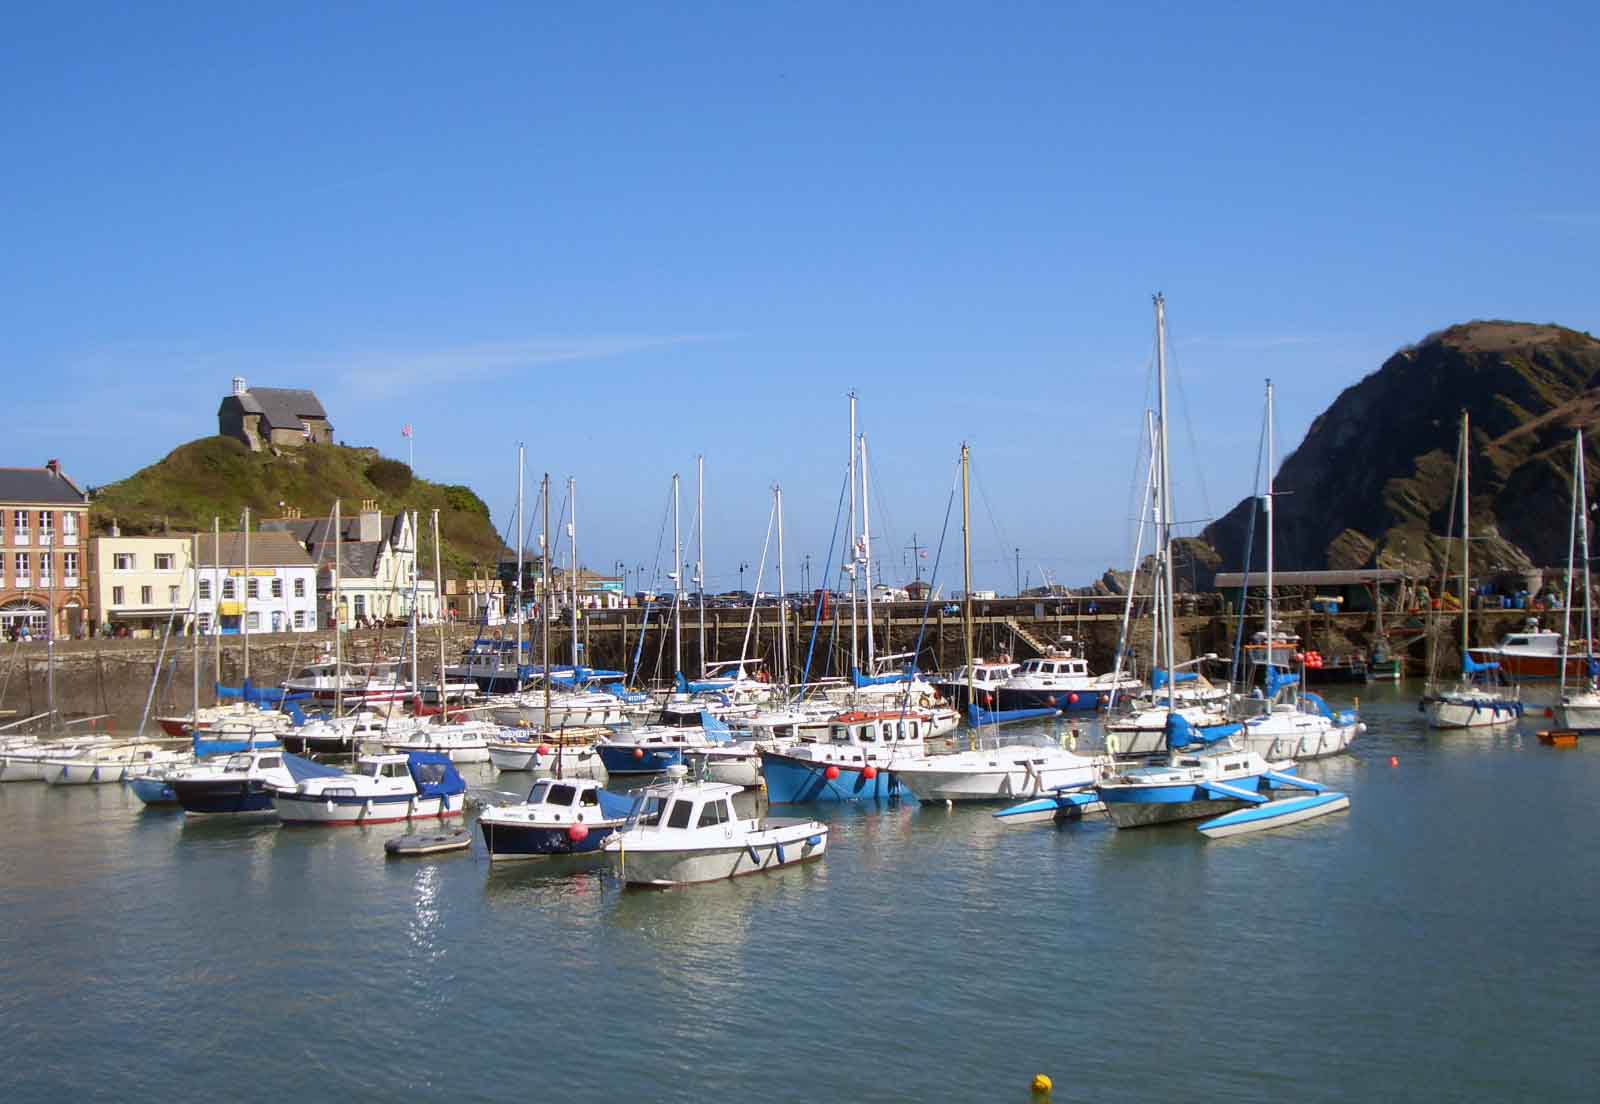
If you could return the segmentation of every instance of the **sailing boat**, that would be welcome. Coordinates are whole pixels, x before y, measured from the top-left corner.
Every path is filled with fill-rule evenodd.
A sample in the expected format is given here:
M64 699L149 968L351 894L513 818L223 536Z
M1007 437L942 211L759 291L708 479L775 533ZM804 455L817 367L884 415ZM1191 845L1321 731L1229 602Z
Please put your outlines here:
M1470 441L1469 416L1463 409L1458 450L1458 481L1461 488L1462 527L1461 614L1461 677L1453 688L1442 690L1437 686L1432 670L1421 704L1429 727L1449 729L1502 726L1516 723L1524 710L1516 692L1491 683L1499 666L1496 662L1480 663L1469 655L1470 585L1470 467L1468 460Z
M1070 790L1084 791L1112 766L1109 757L1080 756L1065 747L1018 742L1002 743L986 748L979 745L980 721L985 712L975 703L975 666L972 655L969 460L969 448L961 445L963 555L966 596L963 619L969 723L973 725L974 743L970 749L946 755L927 756L894 763L894 770L902 785L921 801L993 801ZM1059 711L1028 711L1029 716L1054 715ZM1053 815L1057 802L1048 801Z
M1355 710L1333 711L1319 695L1299 689L1305 669L1297 676L1281 658L1282 644L1298 639L1283 634L1273 616L1274 560L1274 393L1270 379L1266 384L1265 436L1267 451L1267 489L1262 501L1267 518L1266 535L1265 630L1257 638L1264 646L1253 654L1261 655L1266 674L1264 697L1239 698L1239 708L1246 711L1242 744L1264 757L1294 759L1315 758L1343 752L1364 729Z
M1267 803L1269 791L1281 787L1318 791L1322 788L1293 777L1291 762L1272 762L1235 742L1245 726L1233 724L1196 729L1177 711L1171 674L1175 669L1172 536L1174 519L1168 441L1167 378L1164 298L1154 297L1158 386L1156 481L1154 498L1158 512L1156 539L1159 594L1160 669L1168 675L1165 687L1168 712L1166 762L1128 769L1098 783L1095 790L1113 824L1120 829L1209 817Z
M1600 666L1594 655L1594 635L1591 590L1588 507L1582 430L1578 429L1575 436L1574 455L1574 493L1569 541L1569 564L1563 605L1562 654L1559 702L1555 712L1558 725L1568 729L1591 731L1600 729ZM1573 584L1580 549L1583 567L1584 637L1582 655L1584 680L1577 689L1569 690L1567 684L1569 668L1574 658L1569 634Z

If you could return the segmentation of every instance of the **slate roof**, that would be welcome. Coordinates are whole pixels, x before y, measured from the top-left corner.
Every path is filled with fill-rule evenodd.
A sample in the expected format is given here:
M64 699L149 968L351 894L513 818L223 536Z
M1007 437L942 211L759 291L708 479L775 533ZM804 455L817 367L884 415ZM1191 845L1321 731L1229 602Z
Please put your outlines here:
M313 566L312 560L292 534L272 531L259 531L250 534L249 547L249 564L253 567L276 567L280 566L307 567ZM221 537L222 566L244 566L244 534L224 532ZM211 534L201 533L198 542L198 563L203 568L216 563L215 545Z
M10 504L81 505L88 501L88 495L77 487L69 477L46 468L0 468L0 503Z
M293 533L302 544L308 547L312 555L316 555L318 546L333 540L333 529L330 519L324 517L315 519L266 519L262 521L262 528ZM359 515L341 517L340 533L341 543L359 543L361 527ZM404 519L403 514L396 513L383 529L382 539L397 545L402 535Z
M311 419L327 420L325 409L312 391L305 389L252 388L239 395L229 395L224 398L218 414L225 412L230 402L235 402L244 414L261 414L269 427L280 429L299 429L304 421Z

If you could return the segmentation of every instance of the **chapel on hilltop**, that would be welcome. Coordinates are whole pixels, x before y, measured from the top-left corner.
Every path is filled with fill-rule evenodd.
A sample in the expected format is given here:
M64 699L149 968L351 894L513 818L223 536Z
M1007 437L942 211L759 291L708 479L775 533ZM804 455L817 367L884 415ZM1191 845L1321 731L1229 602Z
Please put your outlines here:
M222 401L218 411L219 434L239 440L253 451L261 451L269 447L298 447L308 443L331 444L333 429L324 408L313 392L305 389L247 388L245 378L236 376L232 381L232 391Z

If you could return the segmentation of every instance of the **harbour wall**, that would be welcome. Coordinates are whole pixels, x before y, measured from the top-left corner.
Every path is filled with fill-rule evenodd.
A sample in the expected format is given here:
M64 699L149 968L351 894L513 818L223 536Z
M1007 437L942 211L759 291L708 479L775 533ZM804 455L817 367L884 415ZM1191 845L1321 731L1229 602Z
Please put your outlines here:
M149 696L152 716L188 710L193 694L192 640L174 637L163 655L160 640L103 639L60 641L55 644L55 694L63 717L107 715L115 732L136 729ZM973 617L974 654L991 659L1007 654L1021 660L1036 654L1034 643L1053 644L1069 637L1082 645L1094 671L1110 670L1122 624L1121 612L1090 606L990 603ZM578 623L578 638L586 665L637 671L640 684L664 683L673 673L674 632L653 610L586 611ZM903 604L874 608L873 639L877 655L916 652L923 671L945 670L960 664L965 653L960 613ZM798 680L810 656L810 678L849 675L851 625L847 606L818 621L811 610L786 621L791 680ZM703 626L707 662L759 655L775 671L780 633L777 609L707 609ZM47 644L37 641L0 644L0 708L13 719L45 712L49 700ZM331 632L251 636L248 671L255 684L272 687L334 647ZM1283 626L1326 657L1364 647L1378 628L1371 613L1333 614L1280 609ZM1394 614L1385 615L1389 636L1412 674L1423 674L1429 630L1439 641L1444 664L1452 668L1459 638L1459 614L1447 614L1428 627L1418 616L1396 624ZM1177 660L1210 653L1231 655L1237 621L1223 610L1194 609L1178 617ZM213 702L212 682L239 685L246 671L243 638L202 639L200 659L201 703ZM405 647L403 629L347 631L343 647L347 663L398 658ZM1474 645L1487 645L1522 626L1528 611L1474 611L1471 625ZM699 673L702 624L693 610L686 612L680 635L684 671ZM475 625L447 625L443 652L450 663L481 632ZM566 619L549 627L552 663L571 661L572 628ZM440 650L438 629L426 627L420 666L424 679L435 676ZM1137 618L1130 636L1135 654L1149 656L1149 618ZM527 626L535 663L541 653L536 624ZM858 649L865 656L865 617L857 619ZM507 626L487 632L511 639L516 631ZM1559 628L1559 614L1544 614L1545 624Z

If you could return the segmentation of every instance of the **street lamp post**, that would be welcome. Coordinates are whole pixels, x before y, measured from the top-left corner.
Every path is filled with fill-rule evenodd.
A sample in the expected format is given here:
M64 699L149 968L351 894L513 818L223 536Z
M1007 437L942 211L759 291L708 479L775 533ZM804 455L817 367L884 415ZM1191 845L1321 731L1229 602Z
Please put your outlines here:
M739 589L742 596L745 591L744 584L744 575L745 571L749 566L748 562L740 560L739 567L740 584Z

